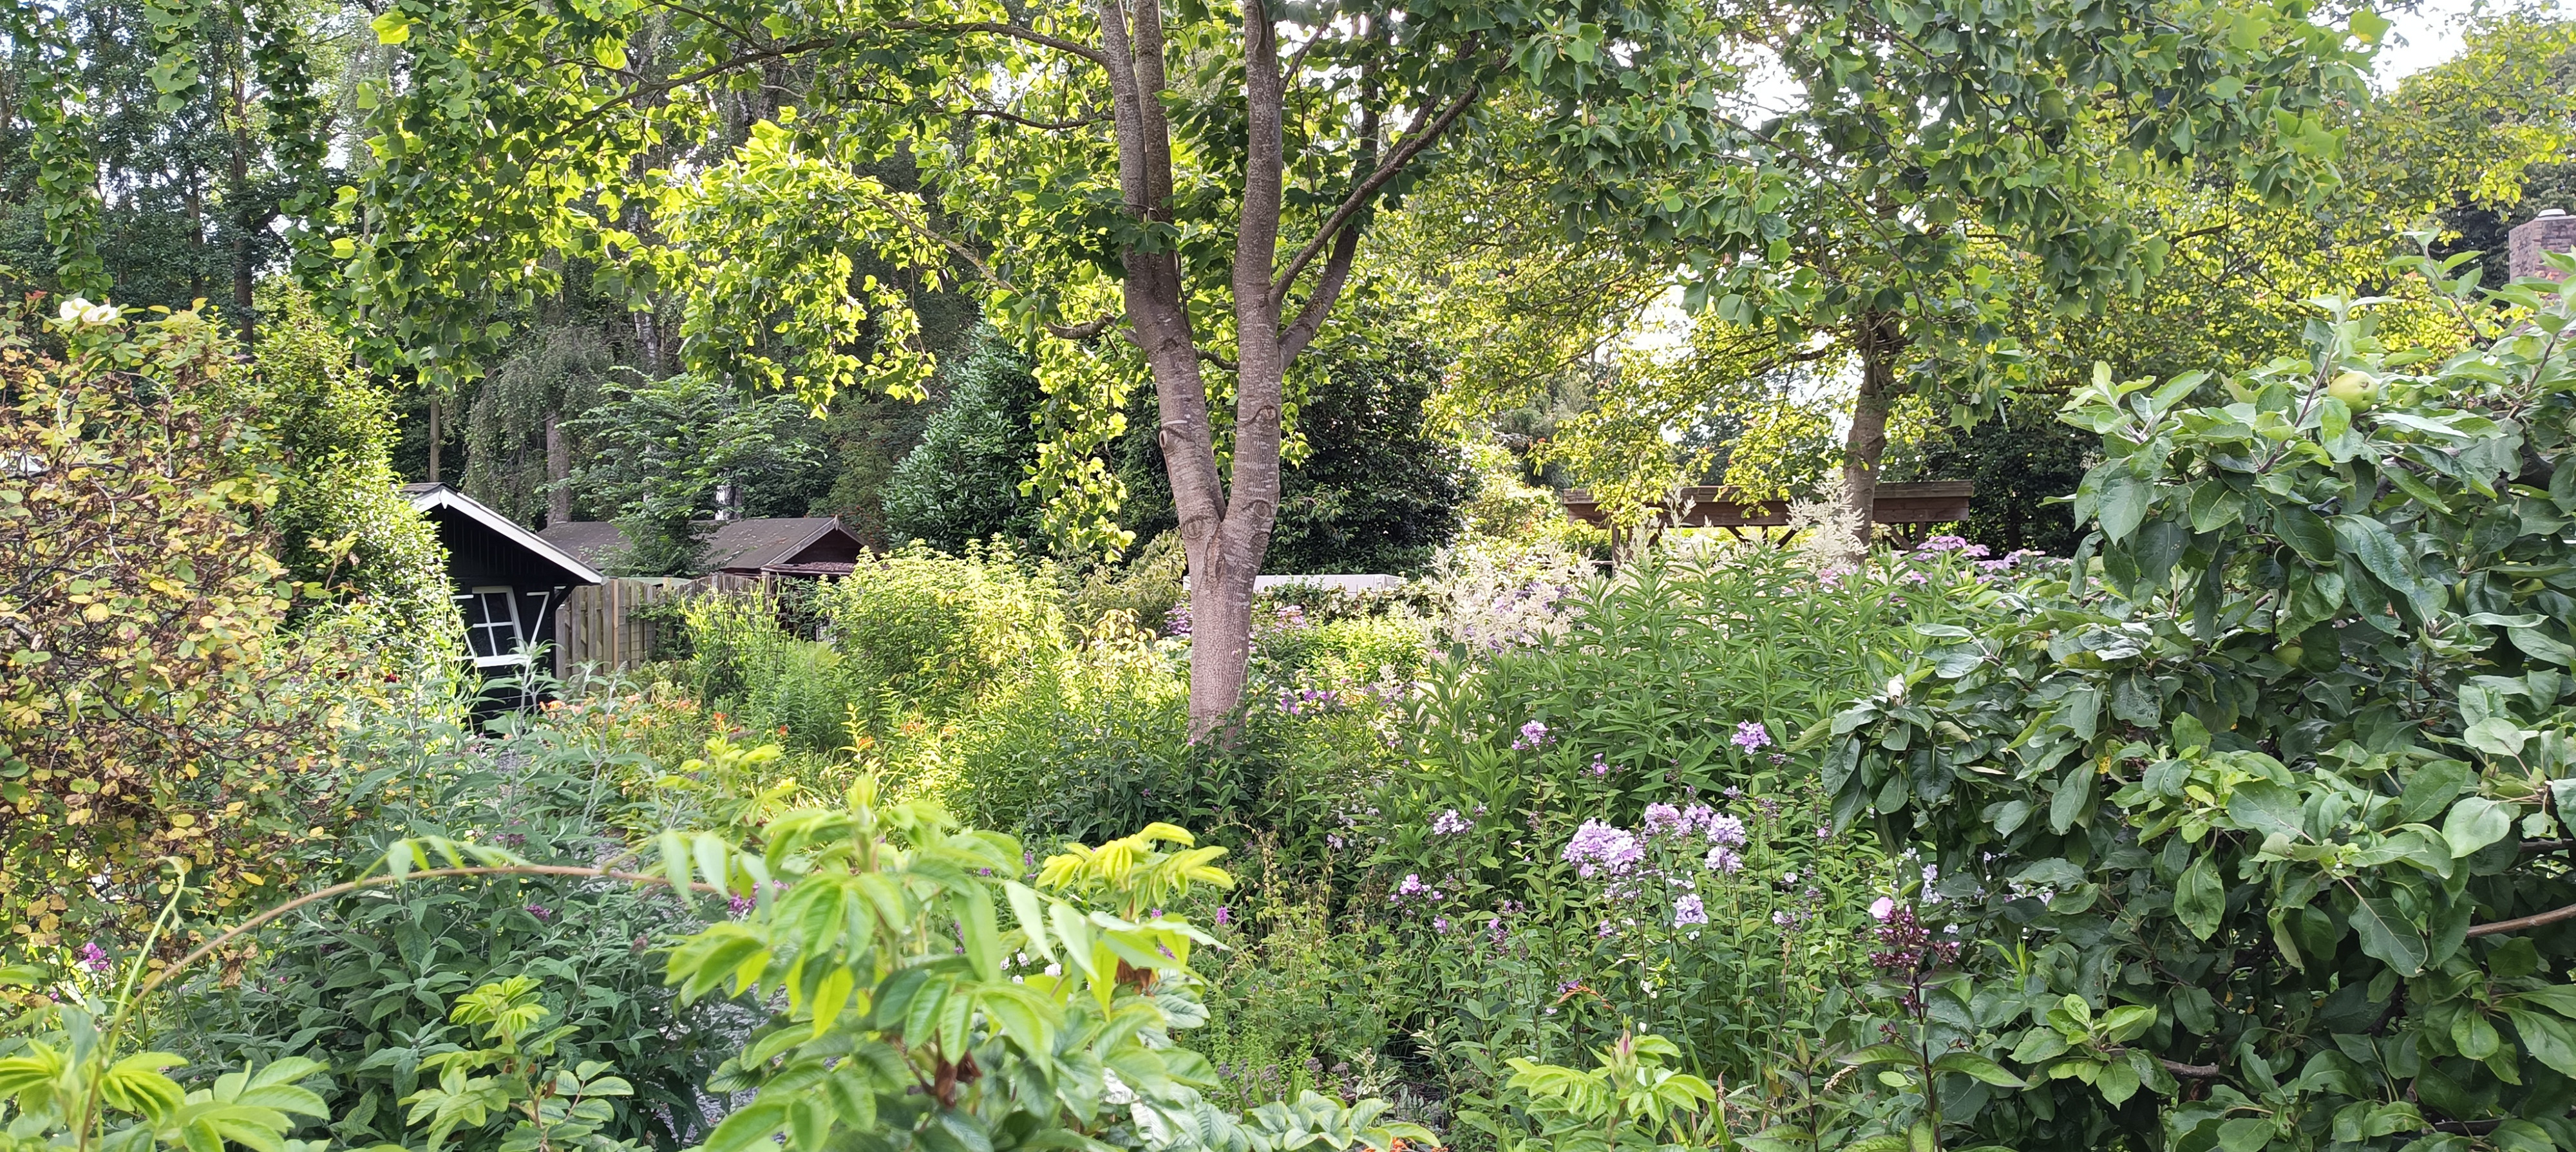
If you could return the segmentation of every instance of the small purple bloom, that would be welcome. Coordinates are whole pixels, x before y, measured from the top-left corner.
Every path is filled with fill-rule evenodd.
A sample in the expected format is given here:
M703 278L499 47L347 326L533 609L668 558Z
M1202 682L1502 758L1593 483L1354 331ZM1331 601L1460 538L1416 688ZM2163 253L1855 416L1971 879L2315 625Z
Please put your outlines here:
M548 921L552 915L551 911L539 905L531 904L524 909L540 922Z
M1521 726L1518 739L1511 746L1513 750L1533 750L1543 747L1551 742L1550 730L1541 720L1533 719Z
M1449 923L1444 917L1434 917L1431 923L1436 933L1445 934L1449 931Z
M94 973L105 973L112 970L113 962L103 948L95 941L85 942L79 952L79 966Z
M1710 871L1731 874L1741 870L1743 861L1739 855L1725 846L1711 848L1704 861L1704 866Z
M1882 896L1869 906L1869 912L1873 919L1881 923L1889 921L1895 909L1895 904L1892 898Z
M1772 745L1773 741L1764 724L1759 721L1744 721L1737 725L1730 742L1748 752Z
M1598 777L1605 777L1611 769L1606 763L1603 754L1596 753L1591 768L1592 774Z
M1443 836L1460 834L1469 831L1471 826L1462 816L1458 809L1452 808L1445 811L1433 820L1429 830L1434 834Z

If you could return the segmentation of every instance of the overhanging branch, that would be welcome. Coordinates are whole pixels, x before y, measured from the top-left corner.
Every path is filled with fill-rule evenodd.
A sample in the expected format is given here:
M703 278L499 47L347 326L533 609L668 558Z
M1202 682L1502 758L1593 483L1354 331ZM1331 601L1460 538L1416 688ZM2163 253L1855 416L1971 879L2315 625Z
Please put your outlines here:
M1283 307L1287 296L1299 276L1312 261L1403 167L1447 131L1480 96L1481 87L1473 85L1426 126L1422 123L1426 110L1375 171L1356 186L1308 244L1294 257L1270 288L1270 302L1273 309Z

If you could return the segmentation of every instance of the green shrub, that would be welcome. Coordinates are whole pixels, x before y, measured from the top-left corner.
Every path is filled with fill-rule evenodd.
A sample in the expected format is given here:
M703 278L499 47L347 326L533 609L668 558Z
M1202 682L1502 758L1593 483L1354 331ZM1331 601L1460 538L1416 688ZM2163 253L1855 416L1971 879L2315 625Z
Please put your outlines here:
M828 753L848 743L852 708L872 713L879 684L829 643L795 637L780 627L778 606L768 595L722 594L694 597L681 603L690 656L684 666L701 706L726 716L735 726L758 732L802 753Z
M830 642L862 680L888 688L905 706L937 718L954 714L980 692L1060 657L1067 647L1062 593L1048 565L1028 566L1006 543L970 544L960 556L913 547L888 556L863 558L850 576L833 582L818 595L817 609L825 621Z
M1901 990L1938 984L1938 999L1891 1004L1879 1021L1910 1050L1960 1051L2003 1062L2032 1088L2000 1094L1952 1083L1937 1100L1897 1095L1885 1127L2037 1147L2112 1140L2185 1148L2539 1148L2576 1146L2576 985L2567 803L2576 799L2576 640L2567 625L2576 602L2576 360L2576 294L2528 283L2479 303L2512 327L2444 363L2380 345L2368 317L2345 305L2312 324L2314 361L2283 360L2223 382L2212 405L2204 376L2118 382L2101 369L2066 417L2100 436L2105 458L2077 489L2074 512L2088 533L2070 577L2031 585L2009 617L1933 635L1933 647L1837 718L1826 777L1841 822L1867 821L1938 856L1945 905L1909 913L1992 946L1890 974Z
M572 1029L557 1044L562 1062L607 1061L635 1090L617 1102L603 1133L675 1150L704 1136L702 1087L752 1017L723 1003L684 1009L662 981L660 947L699 926L699 916L663 891L610 881L527 876L448 880L369 890L309 906L219 956L220 966L180 987L162 1008L160 1045L200 1063L231 1064L301 1055L321 1060L334 1074L325 1090L330 1135L347 1147L407 1143L404 1099L439 1079L422 1062L471 1041L468 1028L449 1022L448 1001L488 981L529 977L552 1026ZM541 864L591 866L616 854L619 839L607 820L630 788L659 774L573 724L506 722L504 734L479 740L437 715L386 714L351 738L373 751L377 769L346 797L374 813L342 840L346 868L364 869L400 838L435 836L487 845ZM457 1129L448 1146L463 1152L498 1152L512 1127L507 1115Z

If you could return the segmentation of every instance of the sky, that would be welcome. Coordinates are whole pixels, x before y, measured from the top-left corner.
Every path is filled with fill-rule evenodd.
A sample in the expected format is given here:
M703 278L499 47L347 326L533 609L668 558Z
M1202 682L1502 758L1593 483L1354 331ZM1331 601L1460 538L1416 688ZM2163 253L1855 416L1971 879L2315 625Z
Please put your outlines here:
M2441 62L2457 54L2463 45L2457 23L2482 6L2494 10L2502 5L2482 4L2480 0L2425 0L2416 12L2391 14L2392 28L2389 41L2382 47L2377 57L2376 80L2382 88L2392 86L2402 77ZM2576 15L2576 0L2556 0L2559 8ZM2537 7L2548 8L2546 0Z

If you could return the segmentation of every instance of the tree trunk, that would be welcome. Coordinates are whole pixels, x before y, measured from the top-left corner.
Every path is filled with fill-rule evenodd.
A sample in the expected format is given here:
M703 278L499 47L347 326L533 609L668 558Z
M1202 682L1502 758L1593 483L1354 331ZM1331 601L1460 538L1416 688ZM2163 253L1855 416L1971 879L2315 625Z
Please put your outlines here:
M441 440L442 434L440 404L440 398L433 391L428 400L427 482L434 484L441 483Z
M1399 148L1380 163L1377 108L1365 109L1349 196L1284 270L1277 261L1284 194L1286 86L1267 0L1241 0L1246 122L1244 185L1230 284L1237 342L1231 474L1219 473L1203 360L1188 310L1190 293L1176 252L1131 250L1123 253L1122 302L1130 338L1142 349L1155 381L1161 445L1189 570L1192 626L1190 719L1194 738L1215 731L1240 704L1247 679L1254 586L1266 555L1280 493L1284 372L1315 334L1344 289L1356 250L1361 212L1405 163L1445 132L1478 96L1474 87L1436 116L1422 108ZM1160 97L1167 88L1160 6L1156 0L1091 0L1101 28L1100 63L1109 76L1122 197L1127 213L1147 223L1172 224L1173 171L1169 127ZM1293 321L1282 324L1292 290L1312 262L1313 280ZM1101 331L1097 324L1057 333L1071 339Z
M254 221L255 211L250 202L247 167L249 143L242 108L245 99L240 76L236 74L234 89L234 120L232 154L230 158L230 193L235 199L231 256L233 279L233 309L243 348L255 348L256 338L253 313L255 280L252 232L265 224Z
M545 439L546 469L549 483L547 491L547 526L569 522L572 518L572 494L567 483L570 467L569 447L560 425L560 414L549 411L545 419Z
M1873 512L1879 473L1887 445L1886 428L1891 409L1901 393L1896 379L1897 362L1906 344L1899 314L1872 311L1857 318L1853 339L1862 363L1861 380L1847 437L1842 477L1847 514L1865 550L1874 532ZM1848 557L1845 562L1856 563L1866 557Z

